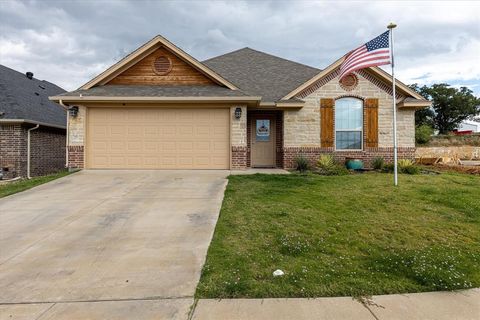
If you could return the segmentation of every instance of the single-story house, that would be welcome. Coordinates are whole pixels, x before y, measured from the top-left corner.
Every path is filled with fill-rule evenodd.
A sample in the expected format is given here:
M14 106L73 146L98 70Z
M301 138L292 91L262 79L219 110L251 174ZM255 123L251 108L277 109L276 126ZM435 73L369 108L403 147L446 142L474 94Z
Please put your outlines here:
M377 67L366 69L339 80L338 75L342 57L323 70L308 66L248 48L242 49L200 62L161 36L157 36L75 91L52 96L52 100L70 108L68 127L68 161L70 167L97 169L242 169L250 167L270 167L293 168L295 156L304 155L313 162L323 153L332 153L339 159L354 157L368 161L377 156L392 160L392 122L393 116L391 78L389 74ZM414 126L414 113L416 109L430 106L430 102L399 81L396 86L397 97L399 157L413 159L415 151Z
M65 158L66 140L66 110L55 102L48 100L49 96L60 94L66 91L50 82L34 78L32 72L21 73L0 64L0 176L6 179L18 177L38 176L55 172L65 168L66 164Z

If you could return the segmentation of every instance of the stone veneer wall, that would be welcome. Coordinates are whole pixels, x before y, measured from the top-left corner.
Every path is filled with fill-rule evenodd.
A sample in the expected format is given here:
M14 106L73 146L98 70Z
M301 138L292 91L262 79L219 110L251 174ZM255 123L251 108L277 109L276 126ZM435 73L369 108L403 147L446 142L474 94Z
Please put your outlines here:
M247 107L245 106L235 106L230 108L230 122L231 156L231 170L242 170L246 169L247 165ZM235 110L237 107L241 107L242 111L241 119L235 119Z
M341 161L348 157L362 158L368 166L371 159L378 156L384 157L386 161L390 161L393 156L392 146L393 142L393 121L392 96L381 87L367 79L364 72L359 72L357 76L359 81L357 87L350 91L346 91L339 85L338 76L331 77L329 81L306 96L301 98L305 101L305 106L299 110L284 110L284 159L283 167L292 169L294 158L301 153L308 158L313 164L318 158L320 154L333 153L336 158ZM365 148L361 151L336 151L332 148L322 148L320 144L320 98L338 98L350 96L364 99L369 98L379 98L378 118L379 117L378 148ZM415 147L415 138L414 109L397 109L397 127L399 154L400 158L414 159Z
M84 161L85 153L84 155L85 133L85 124L86 114L87 110L85 106L79 106L79 111L76 117L72 117L68 115L69 119L69 128L68 133L69 137L68 152L68 168L84 168Z

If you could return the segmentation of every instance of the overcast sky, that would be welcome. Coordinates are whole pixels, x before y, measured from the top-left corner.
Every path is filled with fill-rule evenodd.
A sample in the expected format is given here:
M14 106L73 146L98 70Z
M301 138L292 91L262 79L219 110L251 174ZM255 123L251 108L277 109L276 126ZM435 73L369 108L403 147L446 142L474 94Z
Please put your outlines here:
M159 33L199 60L205 59L247 46L319 68L324 68L344 54L383 32L390 21L396 22L399 28L395 29L396 69L397 78L406 83L430 84L444 82L457 86L463 85L469 87L480 97L480 1L413 2L307 1L138 1L58 1L12 1L0 0L0 63L22 72L32 71L37 78L53 82L68 90L75 89Z

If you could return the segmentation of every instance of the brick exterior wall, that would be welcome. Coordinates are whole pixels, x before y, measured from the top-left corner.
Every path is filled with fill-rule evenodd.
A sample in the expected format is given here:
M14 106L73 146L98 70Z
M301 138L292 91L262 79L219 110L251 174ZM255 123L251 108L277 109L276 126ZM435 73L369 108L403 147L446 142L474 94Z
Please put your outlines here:
M35 176L44 175L57 172L65 167L65 130L45 127L41 126L38 129L31 131L31 165L31 176ZM0 166L3 170L4 178L8 179L16 177L27 177L27 130L33 127L19 124L13 124L11 125L0 125Z
M66 158L66 131L63 129L41 127L38 129L31 131L31 175L34 176L50 174L65 168Z
M345 162L346 158L354 158L363 160L365 167L369 168L373 159L377 157L383 157L386 162L393 162L393 148L366 148L362 151L336 151L332 148L310 147L284 147L284 159L283 164L284 168L289 169L295 168L295 158L300 155L302 155L308 159L311 166L315 166L318 159L322 154L333 154L335 159L336 160L341 163ZM415 147L400 147L398 150L398 159L408 159L413 161L415 158Z
M231 170L242 170L246 169L247 165L247 147L237 146L232 146L231 153Z
M19 124L4 124L0 126L0 169L3 169L4 179L10 179L18 176L22 177L26 176L27 151L26 140L27 138L25 129Z
M68 146L68 167L71 168L84 168L84 146L80 146L76 145L77 146Z

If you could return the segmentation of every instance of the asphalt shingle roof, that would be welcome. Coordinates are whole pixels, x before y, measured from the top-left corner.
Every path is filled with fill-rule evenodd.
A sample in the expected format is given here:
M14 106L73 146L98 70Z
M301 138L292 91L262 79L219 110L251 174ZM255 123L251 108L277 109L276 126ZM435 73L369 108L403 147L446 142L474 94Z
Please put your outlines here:
M58 104L48 100L49 96L57 95L66 91L54 84L44 80L32 79L27 78L25 74L19 72L2 65L0 65L0 119L20 119L31 120L58 126L66 126L66 111Z
M106 85L94 87L86 90L78 90L62 94L64 96L93 96L120 97L124 96L149 97L211 97L260 96L263 102L277 102L290 92L317 74L322 70L248 48L244 48L201 62L205 65L238 87L241 90L231 90L224 87L212 85L164 86L152 85ZM292 99L287 102L298 101Z
M244 48L226 54L203 61L204 64L234 84L242 90L250 95L257 96L262 96L262 101L267 102L274 102L278 101L290 92L304 83L322 70L288 60L249 48Z
M231 90L224 87L213 85L185 85L167 86L145 85L103 85L84 90L78 90L62 94L59 96L78 96L82 93L82 96L95 96L118 97L126 96L145 97L238 97L246 96L248 95L239 90Z

